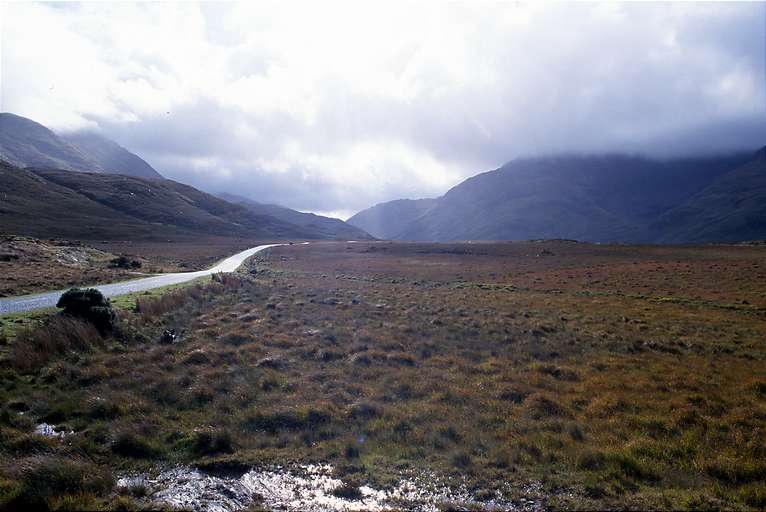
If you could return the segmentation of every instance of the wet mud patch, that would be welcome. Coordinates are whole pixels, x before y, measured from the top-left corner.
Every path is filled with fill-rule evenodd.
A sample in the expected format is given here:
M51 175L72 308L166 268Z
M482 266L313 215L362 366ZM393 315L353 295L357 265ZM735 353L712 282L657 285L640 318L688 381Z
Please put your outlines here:
M166 506L183 509L211 512L229 512L256 506L271 510L316 512L323 511L377 511L406 509L418 511L461 510L490 511L529 510L544 510L542 489L539 483L528 484L523 490L527 497L513 500L506 498L503 492L481 493L481 500L464 485L451 485L437 475L431 473L414 476L403 475L395 487L384 489L378 489L365 485L351 488L333 475L333 468L329 465L317 464L288 467L277 466L263 469L252 469L240 474L214 474L193 468L181 466L163 470L155 475L126 475L118 480L118 491L142 496L148 505L159 507Z

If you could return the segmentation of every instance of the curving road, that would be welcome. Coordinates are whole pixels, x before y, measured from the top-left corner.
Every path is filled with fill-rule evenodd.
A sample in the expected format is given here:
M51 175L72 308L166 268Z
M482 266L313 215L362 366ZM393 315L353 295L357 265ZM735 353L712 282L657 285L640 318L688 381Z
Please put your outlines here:
M209 269L200 271L162 274L151 277L109 284L92 286L108 297L112 297L190 281L197 278L222 272L233 272L247 259L256 253L269 248L287 244L269 244L254 247L243 251L227 258ZM22 312L46 308L55 307L60 296L66 289L37 294L13 297L0 298L0 315L9 313Z

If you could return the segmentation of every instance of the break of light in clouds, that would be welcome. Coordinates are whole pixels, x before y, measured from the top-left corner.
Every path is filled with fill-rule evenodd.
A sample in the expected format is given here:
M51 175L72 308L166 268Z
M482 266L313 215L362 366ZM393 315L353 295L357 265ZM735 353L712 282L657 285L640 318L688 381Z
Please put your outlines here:
M3 4L1 109L26 116L57 130L96 129L142 156L167 177L213 191L223 190L304 210L350 213L386 199L439 195L464 178L519 156L555 151L628 151L662 155L754 148L766 141L766 96L764 84L764 4L621 4L479 3L461 4L283 2L275 3Z

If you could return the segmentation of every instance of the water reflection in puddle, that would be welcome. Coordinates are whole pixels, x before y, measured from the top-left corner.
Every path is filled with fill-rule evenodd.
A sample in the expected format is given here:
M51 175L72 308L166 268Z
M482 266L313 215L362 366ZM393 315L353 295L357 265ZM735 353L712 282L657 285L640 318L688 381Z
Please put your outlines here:
M152 504L212 512L229 512L246 508L255 504L267 509L310 512L329 511L375 511L403 509L434 512L442 509L495 511L504 510L543 510L539 485L531 485L526 491L530 498L513 502L504 500L500 493L478 501L464 486L451 487L432 474L423 475L417 478L402 478L396 487L383 490L365 486L359 487L353 499L337 496L333 493L343 486L342 481L332 476L332 467L328 465L302 465L289 469L278 467L260 470L253 469L238 478L217 476L186 467L178 467L166 470L153 477L142 475L126 476L118 480L118 484L126 493L137 486Z
M68 435L73 434L70 430L69 432L57 429L57 427L53 425L45 423L41 423L36 426L34 432L36 434L52 438L63 438Z

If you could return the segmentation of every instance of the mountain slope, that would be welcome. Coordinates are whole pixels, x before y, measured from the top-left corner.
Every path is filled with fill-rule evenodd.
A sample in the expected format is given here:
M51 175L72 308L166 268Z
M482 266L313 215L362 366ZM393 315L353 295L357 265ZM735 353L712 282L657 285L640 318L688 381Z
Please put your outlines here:
M0 113L0 159L19 167L46 167L89 172L103 172L102 168L94 159L65 141L49 129L38 123L20 116L8 113Z
M386 227L387 236L394 239L443 241L464 240L518 240L542 238L562 238L601 242L649 242L662 240L661 235L653 225L662 215L677 207L746 162L752 155L734 155L705 158L689 158L662 161L623 155L584 156L576 155L563 155L554 157L527 158L515 160L498 169L469 178L429 204L423 213L412 215L400 215L399 201L379 205L354 216L348 221L357 225L360 219L375 218L376 222ZM721 235L701 229L694 240L712 240ZM731 235L738 240L747 235L743 232ZM737 192L730 186L729 193Z
M97 134L86 132L58 135L44 126L29 119L9 113L0 113L0 159L19 167L31 167L60 169L72 171L122 174L147 178L163 178L160 174L141 158L114 142Z
M314 233L321 234L327 239L347 240L369 240L374 239L368 233L339 219L301 212L277 205L259 203L233 194L223 193L218 195L229 202L242 205L252 212L257 214L270 216L289 223L311 229Z
M188 186L169 180L152 180L127 176L29 168L21 169L0 161L0 232L45 237L62 237L91 240L96 239L165 240L203 235L272 239L297 238L317 239L322 237L310 229L293 225L266 215L256 215L240 205L232 204Z
M657 240L663 242L701 242L711 240L731 242L766 238L766 147L763 147L749 162L722 176L683 203L660 216L650 227Z
M155 179L163 177L157 171L141 158L113 141L94 133L88 132L77 132L62 135L63 139L98 163L105 172Z
M375 237L385 239L396 239L405 228L437 204L437 199L420 199L416 200L402 199L379 204L357 213L347 220L348 224L361 228Z

